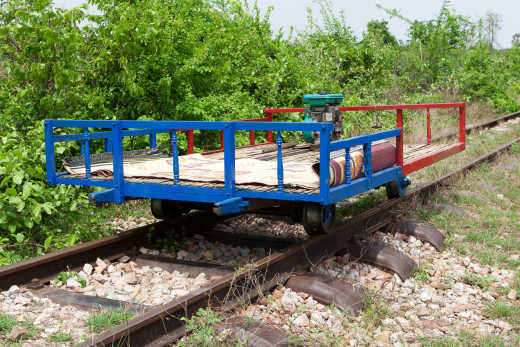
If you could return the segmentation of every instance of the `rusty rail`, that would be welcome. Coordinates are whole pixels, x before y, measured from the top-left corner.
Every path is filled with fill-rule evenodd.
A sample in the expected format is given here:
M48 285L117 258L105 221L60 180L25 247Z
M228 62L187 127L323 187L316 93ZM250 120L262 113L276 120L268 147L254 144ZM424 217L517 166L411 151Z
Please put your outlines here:
M390 222L392 208L406 201L419 198L424 199L441 186L448 184L451 179L463 174L477 165L494 159L501 153L508 150L516 143L520 143L518 138L490 153L482 156L461 168L412 191L403 197L391 200L351 218L342 220L337 225L333 233L312 238L301 244L291 245L282 252L273 254L257 262L250 267L225 276L208 288L200 289L183 297L147 311L124 324L96 336L91 340L84 342L82 346L117 346L121 345L142 346L162 346L177 340L185 334L183 317L189 317L202 307L230 304L241 298L253 299L261 292L268 292L279 283L285 281L291 272L304 270L319 262L325 257L343 249L355 235L379 230ZM14 284L27 284L37 277L39 281L48 280L68 266L72 268L80 266L86 262L94 261L97 257L114 258L143 240L147 232L153 229L165 231L172 226L164 222L160 222L118 235L105 238L11 265L0 268L0 289L5 289ZM208 223L208 219L198 216L182 220L187 223ZM502 121L520 116L520 112L486 123L491 127ZM259 281L263 283L259 288L253 284ZM484 123L477 126L483 129Z
M377 230L389 224L390 211L392 207L415 198L425 198L433 192L440 186L446 185L448 181L472 169L477 165L494 159L501 153L508 150L516 143L520 143L520 137L488 154L482 156L461 168L421 187L400 198L387 201L379 206L354 217L340 222L333 233L312 238L300 245L291 246L282 253L272 255L258 262L249 268L228 276L209 288L189 294L185 297L155 309L120 326L103 333L94 340L82 345L115 346L128 342L135 347L144 344L151 346L161 346L174 341L185 335L184 322L179 319L183 317L189 317L202 307L221 305L223 297L229 300L235 300L247 296L251 299L258 295L260 291L270 291L280 282L276 279L284 280L288 273L305 270L322 260L327 255L334 254L344 248L357 233ZM261 288L255 288L247 281L253 278L261 278L265 285ZM235 296L228 294L235 292L236 288L248 288Z

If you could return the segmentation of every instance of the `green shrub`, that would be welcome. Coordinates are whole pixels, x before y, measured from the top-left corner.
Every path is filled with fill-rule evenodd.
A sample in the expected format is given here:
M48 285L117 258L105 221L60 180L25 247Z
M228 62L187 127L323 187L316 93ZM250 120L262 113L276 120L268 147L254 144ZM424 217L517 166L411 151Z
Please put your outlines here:
M45 155L42 125L23 133L13 130L0 136L0 230L4 230L0 237L0 252L8 258L12 255L18 258L23 258L24 252L29 250L40 253L46 250L53 244L59 247L74 244L77 238L75 233L68 234L66 230L62 230L61 235L55 227L57 223L64 226L78 215L78 209L86 204L86 199L78 188L70 186L50 186L46 184ZM56 145L56 153L64 153L68 148L64 145Z

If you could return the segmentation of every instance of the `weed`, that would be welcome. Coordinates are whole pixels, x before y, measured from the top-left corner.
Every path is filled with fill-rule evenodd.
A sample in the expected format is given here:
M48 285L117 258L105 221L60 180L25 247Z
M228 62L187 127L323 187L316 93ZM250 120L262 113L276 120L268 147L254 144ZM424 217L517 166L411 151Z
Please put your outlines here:
M498 318L507 320L510 324L516 325L520 324L520 306L512 306L502 302L498 302L488 303L488 307L484 310L484 314L488 317L493 319Z
M472 285L480 287L480 288L485 290L489 290L489 286L493 279L490 275L488 275L484 277L474 274L466 270L464 279L466 283Z
M72 278L76 279L81 285L83 288L86 287L86 280L82 278L80 278L77 272L71 271L68 267L67 271L60 272L53 281L55 283L61 282L64 285L66 285L68 280Z
M364 327L373 326L379 326L382 320L386 318L390 315L390 311L387 305L380 296L374 295L367 295L366 300L365 309L363 313L363 317Z
M72 336L70 333L56 332L58 333L53 333L49 338L49 342L59 343L62 342L67 342L72 340Z
M214 326L221 322L221 319L216 312L208 308L208 309L201 308L189 320L186 317L180 318L187 322L186 331L190 333L180 342L180 346L200 346L217 345L223 342L219 340Z
M182 249L186 246L184 239L184 232L157 233L151 232L147 234L147 242L151 248L156 249L166 249L173 252L176 252Z
M5 314L0 314L0 334L8 334L11 330L17 323L15 319L9 315Z
M124 322L128 321L132 316L132 314L122 309L111 311L104 311L91 315L88 319L86 325L92 332L99 333L119 325Z
M429 280L430 275L428 274L428 270L431 270L431 266L427 264L421 264L418 268L414 274L414 279L419 283L423 283Z
M290 333L289 333L287 337L287 342L289 346L300 346L303 344L304 340L304 339L302 336L294 335Z
M4 314L0 314L0 336L5 336L9 334L14 326L18 325L24 328L28 333L17 340L18 341L23 340L31 338L38 333L38 329L34 325L33 323L28 321L24 322L18 322L10 315Z
M468 332L462 331L457 334L457 337L446 337L424 338L420 338L421 345L425 347L463 347L467 346L484 347L504 347L509 345L499 336L495 335L491 335L482 337L473 335Z

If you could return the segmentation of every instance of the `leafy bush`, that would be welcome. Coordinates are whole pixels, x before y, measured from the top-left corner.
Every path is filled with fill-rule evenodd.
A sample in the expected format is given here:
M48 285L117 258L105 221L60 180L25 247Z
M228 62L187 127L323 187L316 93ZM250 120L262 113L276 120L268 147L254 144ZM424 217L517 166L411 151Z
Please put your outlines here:
M8 256L12 253L19 257L23 257L24 245L40 253L49 248L51 244L58 242L56 246L64 246L74 244L77 237L74 233L70 234L63 230L64 235L58 235L56 227L57 222L63 225L75 218L80 207L85 205L86 199L79 189L71 186L50 186L46 185L45 162L45 155L42 125L22 134L14 129L0 137L0 211L0 229L4 231L0 237L0 251L4 256ZM66 144L56 146L57 153L64 153L67 149Z

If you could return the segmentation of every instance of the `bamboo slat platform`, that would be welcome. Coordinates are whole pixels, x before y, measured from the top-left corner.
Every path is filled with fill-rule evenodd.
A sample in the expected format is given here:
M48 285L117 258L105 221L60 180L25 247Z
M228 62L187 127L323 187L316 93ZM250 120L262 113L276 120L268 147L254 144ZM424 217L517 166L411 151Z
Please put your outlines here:
M310 145L299 145L293 144L282 150L284 161L303 162L313 163L319 161L319 151L312 151ZM277 152L276 145L260 145L251 147L237 148L235 155L236 159L243 158L251 158L269 161L277 161ZM440 151L451 145L447 144L418 144L414 145L404 145L405 150L404 157L405 162L426 156L434 152ZM181 171L179 185L184 186L192 186L214 188L224 188L224 182L200 182L183 180ZM173 185L173 176L172 179L156 178L125 178L127 182L169 185ZM236 189L243 190L249 190L266 192L277 191L277 187L258 184L239 184ZM319 188L310 188L286 186L284 190L286 192L304 194L315 194L319 193ZM206 154L213 159L223 159L224 153L220 151ZM106 180L113 180L112 176L97 176L93 179ZM63 175L62 178L79 178L75 175ZM338 151L335 156L334 152L331 157L344 155L343 151ZM359 150L359 148L352 148L352 151Z

